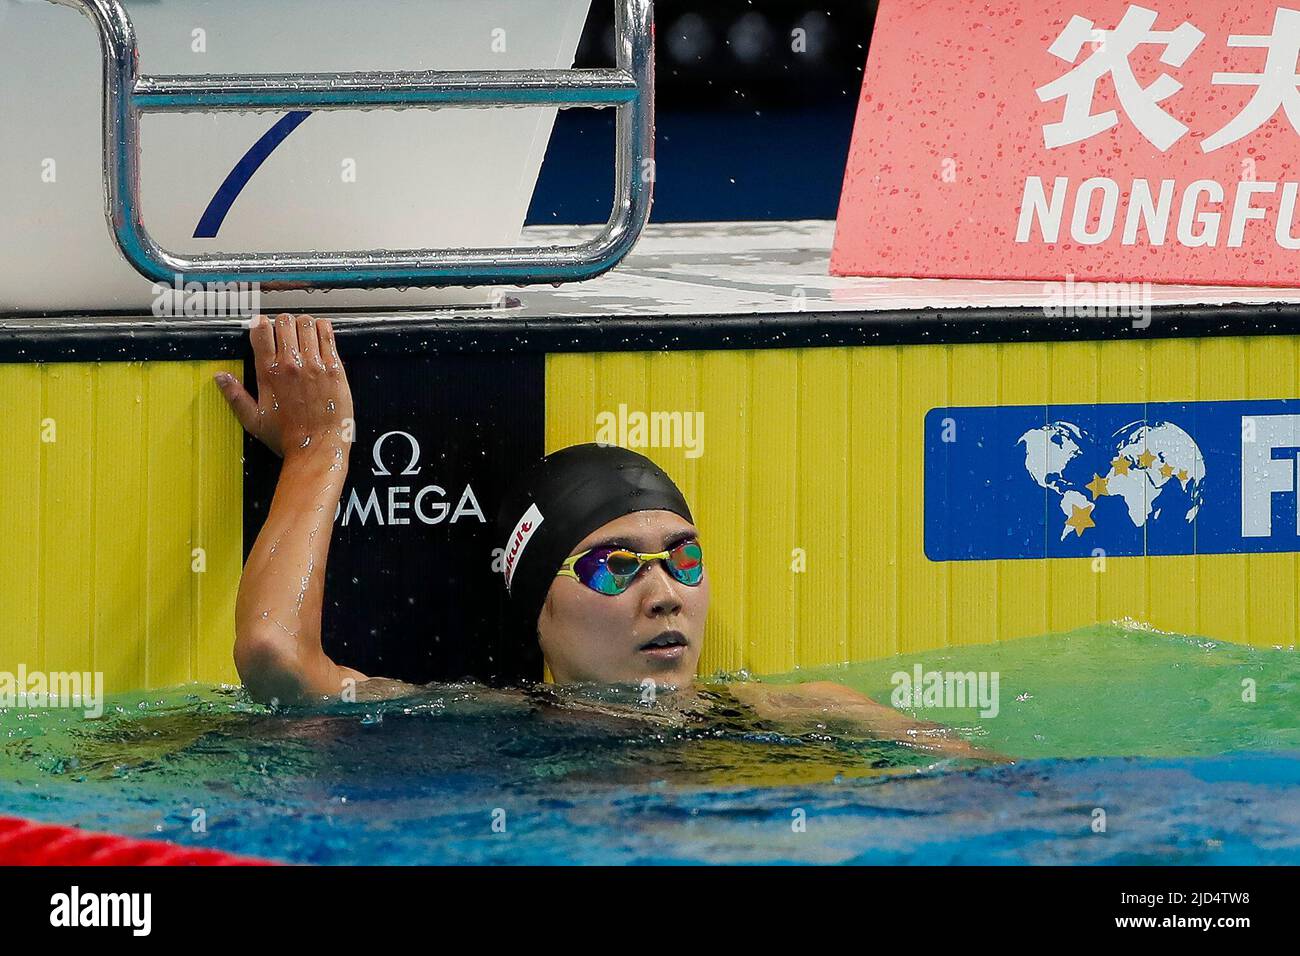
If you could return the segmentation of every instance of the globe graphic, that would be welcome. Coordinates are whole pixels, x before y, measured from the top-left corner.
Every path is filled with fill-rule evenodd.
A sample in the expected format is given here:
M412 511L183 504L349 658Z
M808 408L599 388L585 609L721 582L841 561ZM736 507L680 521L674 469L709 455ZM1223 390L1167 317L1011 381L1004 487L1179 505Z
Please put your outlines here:
M1040 486L1052 493L1061 513L1060 538L1080 537L1097 525L1099 507L1109 510L1115 506L1102 499L1116 498L1135 528L1168 520L1194 521L1203 500L1205 465L1201 450L1187 432L1173 422L1131 422L1114 431L1107 439L1100 441L1073 422L1058 421L1025 432L1016 443L1025 448L1025 471Z

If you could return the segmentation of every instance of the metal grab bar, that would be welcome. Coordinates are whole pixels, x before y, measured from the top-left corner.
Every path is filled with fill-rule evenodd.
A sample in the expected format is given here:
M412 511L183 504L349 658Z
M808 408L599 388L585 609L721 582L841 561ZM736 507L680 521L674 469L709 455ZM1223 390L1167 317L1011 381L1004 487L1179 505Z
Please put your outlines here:
M576 282L592 278L612 269L632 250L649 218L654 186L654 0L616 0L616 70L447 71L185 76L139 76L139 55L133 24L119 0L48 0L83 11L98 28L104 60L104 153L106 217L117 245L129 263L151 281L257 282L268 288L380 288ZM616 108L616 195L612 215L601 234L583 243L570 246L388 250L337 252L175 254L157 245L142 221L140 186L140 117L149 112L259 111L522 106Z

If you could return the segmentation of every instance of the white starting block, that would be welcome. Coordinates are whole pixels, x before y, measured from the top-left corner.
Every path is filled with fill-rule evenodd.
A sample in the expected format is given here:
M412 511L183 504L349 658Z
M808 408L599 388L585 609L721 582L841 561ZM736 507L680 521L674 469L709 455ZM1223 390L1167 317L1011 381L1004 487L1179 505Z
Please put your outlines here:
M649 215L654 113L651 0L621 0L616 6L619 63L610 70L571 70L591 0L375 0L364 5L342 0L0 0L0 123L6 143L0 162L0 312L12 314L148 313L162 282L259 282L264 309L381 308L487 303L492 290L445 287L576 281L607 271L630 250ZM576 246L522 246L520 236L558 107L615 106L619 111L615 207L604 233ZM333 289L327 299L305 293Z

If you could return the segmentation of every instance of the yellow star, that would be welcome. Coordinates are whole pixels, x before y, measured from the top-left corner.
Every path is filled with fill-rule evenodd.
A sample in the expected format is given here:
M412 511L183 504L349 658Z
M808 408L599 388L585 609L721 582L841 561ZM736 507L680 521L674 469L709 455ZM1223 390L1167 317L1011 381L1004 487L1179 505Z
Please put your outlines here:
M1090 516L1094 506L1088 505L1085 509L1071 504L1073 514L1065 523L1066 527L1073 529L1080 538L1087 528L1095 527L1095 523Z
M1189 477L1187 471L1184 469L1178 471L1177 476L1180 482L1185 486Z
M1157 456L1153 455L1149 450L1144 450L1143 454L1138 459L1138 463L1141 468L1148 468L1157 460Z
M1162 476L1167 479L1173 475L1174 469L1166 462L1159 471Z
M1107 480L1094 473L1093 481L1084 486L1092 493L1094 501L1100 497L1109 495Z
M1130 463L1127 458L1119 457L1112 461L1111 464L1115 471L1119 475L1126 475L1130 468Z

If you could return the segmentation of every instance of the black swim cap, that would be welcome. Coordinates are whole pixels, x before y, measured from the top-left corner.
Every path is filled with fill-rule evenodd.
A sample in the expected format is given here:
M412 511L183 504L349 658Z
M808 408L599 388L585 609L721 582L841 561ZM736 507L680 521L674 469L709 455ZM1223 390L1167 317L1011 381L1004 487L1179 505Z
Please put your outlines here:
M694 523L689 507L677 486L654 462L642 455L620 447L592 444L569 446L542 459L520 476L507 495L498 516L498 533L504 545L503 570L512 608L533 634L552 581L564 560L583 539L606 523L630 513L654 510L670 511Z

